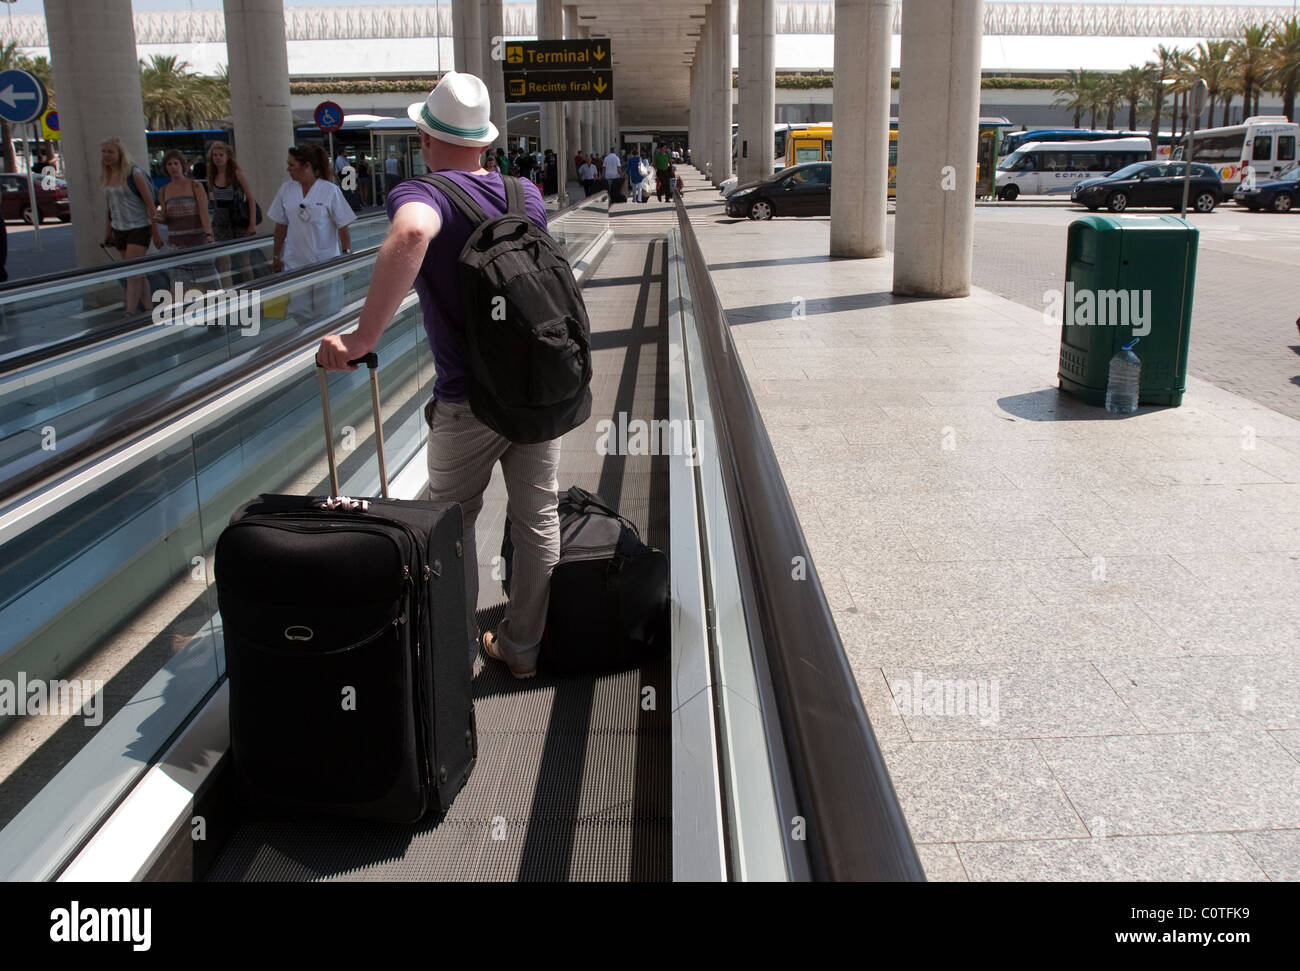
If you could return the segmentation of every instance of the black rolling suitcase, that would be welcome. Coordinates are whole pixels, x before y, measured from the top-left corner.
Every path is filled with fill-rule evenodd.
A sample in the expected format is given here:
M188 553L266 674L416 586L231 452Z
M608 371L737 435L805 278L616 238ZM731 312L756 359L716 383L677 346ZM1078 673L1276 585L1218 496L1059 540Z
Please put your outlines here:
M333 498L263 495L239 509L217 541L215 568L230 691L230 734L234 767L244 794L269 807L410 823L430 812L445 812L470 775L476 759L476 739L470 683L470 639L466 627L462 518L458 504L388 500L375 357L368 355L384 499L357 500L339 497L325 371L320 371Z

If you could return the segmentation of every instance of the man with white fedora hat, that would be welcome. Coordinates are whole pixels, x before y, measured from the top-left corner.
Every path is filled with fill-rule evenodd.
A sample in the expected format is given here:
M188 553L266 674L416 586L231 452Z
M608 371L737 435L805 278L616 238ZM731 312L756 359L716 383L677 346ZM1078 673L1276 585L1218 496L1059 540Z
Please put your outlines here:
M357 331L322 339L317 360L328 369L342 370L374 348L412 284L418 293L436 369L433 397L424 412L430 428L428 449L429 499L461 504L465 531L467 606L471 664L479 645L475 615L478 596L478 576L474 526L495 464L500 461L508 493L515 548L509 604L497 631L484 633L481 647L490 658L506 663L516 678L533 676L546 616L551 573L560 555L557 503L559 439L528 445L512 442L482 423L469 408L469 376L459 340L467 325L458 275L458 258L474 226L437 186L411 178L394 187L385 202L392 225L378 255ZM503 174L482 169L479 155L499 135L490 117L490 95L482 79L466 73L448 72L424 101L408 107L408 115L421 133L421 152L430 171L446 177L466 192L490 219L508 209ZM544 230L548 219L540 190L528 180L521 180L527 217Z

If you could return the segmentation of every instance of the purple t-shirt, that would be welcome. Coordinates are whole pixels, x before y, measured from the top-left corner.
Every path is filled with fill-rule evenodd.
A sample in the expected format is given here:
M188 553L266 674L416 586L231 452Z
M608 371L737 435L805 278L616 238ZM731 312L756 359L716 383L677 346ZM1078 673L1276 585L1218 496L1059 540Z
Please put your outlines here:
M386 205L390 221L402 205L415 200L436 208L441 220L441 229L429 246L414 285L420 300L426 333L433 353L436 372L434 394L441 401L462 402L468 399L466 371L453 329L463 332L466 324L458 275L459 256L473 228L470 222L435 186L412 178L395 186L387 197ZM507 210L504 182L499 171L478 175L458 170L442 170L439 174L449 177L464 188L490 218ZM547 228L547 216L543 196L535 184L528 180L522 180L527 215L540 227Z

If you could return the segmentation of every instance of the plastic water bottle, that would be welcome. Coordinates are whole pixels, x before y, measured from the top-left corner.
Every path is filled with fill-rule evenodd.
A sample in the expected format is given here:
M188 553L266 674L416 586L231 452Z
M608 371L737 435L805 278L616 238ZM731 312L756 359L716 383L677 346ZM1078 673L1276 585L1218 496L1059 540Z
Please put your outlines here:
M1136 337L1124 345L1110 360L1105 406L1108 412L1119 414L1131 414L1137 412L1139 394L1141 361L1131 348L1141 339Z

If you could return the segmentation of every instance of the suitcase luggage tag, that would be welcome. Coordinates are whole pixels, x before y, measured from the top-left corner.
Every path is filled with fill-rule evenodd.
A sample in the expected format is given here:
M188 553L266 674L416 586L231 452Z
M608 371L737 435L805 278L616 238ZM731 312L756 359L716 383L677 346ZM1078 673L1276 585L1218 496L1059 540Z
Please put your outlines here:
M328 386L328 372L318 361L316 367L320 386L331 488L331 495L319 505L323 508L336 510L363 511L368 510L368 501L341 496L334 445ZM381 496L385 499L389 498L377 372L378 362L377 354L373 351L362 357L349 361L350 365L366 364L369 371L376 444L379 465Z

